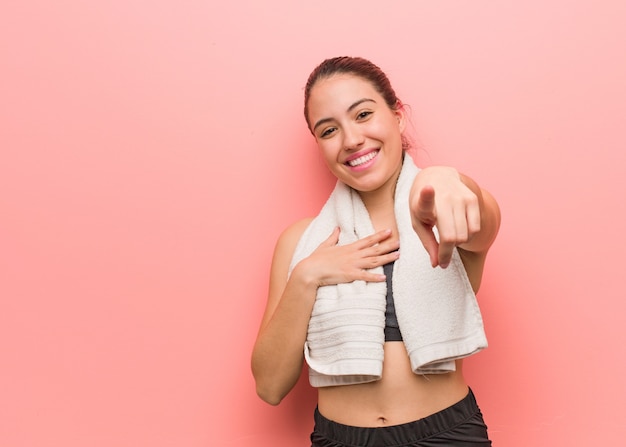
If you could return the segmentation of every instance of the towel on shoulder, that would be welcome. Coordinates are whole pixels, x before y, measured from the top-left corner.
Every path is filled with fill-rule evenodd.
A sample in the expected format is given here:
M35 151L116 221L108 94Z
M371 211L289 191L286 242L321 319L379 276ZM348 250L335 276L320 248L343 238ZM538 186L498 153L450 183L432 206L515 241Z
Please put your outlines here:
M412 227L408 201L412 183L419 170L409 155L405 154L403 165L396 187L395 214L402 249L400 258L394 263L393 280L393 293L398 321L413 372L417 374L445 373L455 370L455 360L469 356L487 347L487 341L479 307L458 252L455 250L450 264L446 269L432 268L428 254ZM316 387L362 383L379 380L382 376L386 296L386 282L355 282L319 287L309 324L304 355L309 366L309 379L312 386ZM338 181L334 190L318 215L304 232L293 255L290 272L300 261L308 256L339 226L341 230L338 245L350 244L375 232L366 208L357 191ZM373 270L382 273L382 266Z

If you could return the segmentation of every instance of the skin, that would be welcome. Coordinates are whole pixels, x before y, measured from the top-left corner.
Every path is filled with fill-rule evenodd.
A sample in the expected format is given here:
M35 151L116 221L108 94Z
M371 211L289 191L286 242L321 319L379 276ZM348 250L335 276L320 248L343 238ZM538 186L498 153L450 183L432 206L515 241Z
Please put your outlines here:
M268 300L252 356L252 368L259 396L268 403L278 405L300 378L304 360L302 351L318 286L358 281L385 281L385 276L372 273L368 269L391 262L401 256L393 207L395 184L400 172L403 153L401 136L406 124L406 115L401 106L391 109L369 81L352 75L342 74L319 80L311 90L308 119L321 153L329 169L337 178L358 191L370 215L376 233L349 245L338 246L339 229L335 230L313 253L298 264L288 279L288 267L298 240L312 219L304 219L286 229L277 242L272 262ZM455 246L459 252L475 293L479 288L487 252L497 233L500 223L499 208L493 197L468 177L449 167L430 167L420 171L412 186L409 203L414 228L424 247L402 247L402 249L427 249L433 268L447 268ZM366 427L374 427L399 424L419 419L441 410L463 399L468 391L462 370L462 361L457 361L457 371L445 374L424 376L413 374L403 342L386 342L384 348L383 376L379 381L363 384L318 388L319 411L329 419L345 424ZM356 167L347 164L360 157L374 158ZM439 242L434 235L435 226L439 234Z

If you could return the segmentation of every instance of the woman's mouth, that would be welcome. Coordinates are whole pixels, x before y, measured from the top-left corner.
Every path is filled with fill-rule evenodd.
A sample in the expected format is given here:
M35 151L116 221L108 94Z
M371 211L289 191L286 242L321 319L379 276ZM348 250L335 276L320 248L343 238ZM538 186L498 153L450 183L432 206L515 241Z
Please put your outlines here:
M379 150L375 150L354 159L347 161L346 164L351 167L357 167L362 165L370 161L375 158L378 154Z

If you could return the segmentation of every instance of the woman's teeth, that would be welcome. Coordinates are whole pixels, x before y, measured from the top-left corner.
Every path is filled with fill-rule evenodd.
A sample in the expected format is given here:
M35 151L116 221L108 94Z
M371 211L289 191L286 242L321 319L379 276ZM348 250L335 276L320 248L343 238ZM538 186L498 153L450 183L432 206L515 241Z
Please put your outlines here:
M373 151L369 153L355 159L348 161L348 165L352 167L355 167L365 163L371 160L376 157L378 151Z

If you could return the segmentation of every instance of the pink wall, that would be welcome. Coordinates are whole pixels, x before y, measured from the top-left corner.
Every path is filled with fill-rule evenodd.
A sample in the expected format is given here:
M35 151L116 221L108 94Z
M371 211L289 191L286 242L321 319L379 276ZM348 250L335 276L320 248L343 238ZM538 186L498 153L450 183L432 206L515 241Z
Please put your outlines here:
M248 361L264 302L270 258L276 236L289 222L317 211L332 183L305 128L301 113L303 84L310 70L325 57L343 54L368 56L386 70L403 100L411 105L421 164L452 164L476 178L499 199L505 220L491 255L480 297L491 348L468 361L467 369L497 447L620 445L624 437L626 299L623 287L626 216L624 203L626 155L626 7L623 1L415 1L407 2L319 1L303 4L288 0L218 2L121 0L106 2L24 0L0 6L0 446L152 446L306 446L315 396L304 382L276 409L257 399Z

